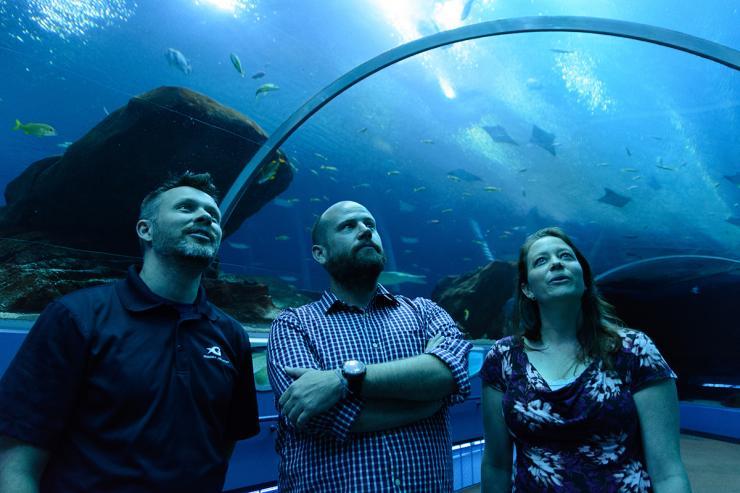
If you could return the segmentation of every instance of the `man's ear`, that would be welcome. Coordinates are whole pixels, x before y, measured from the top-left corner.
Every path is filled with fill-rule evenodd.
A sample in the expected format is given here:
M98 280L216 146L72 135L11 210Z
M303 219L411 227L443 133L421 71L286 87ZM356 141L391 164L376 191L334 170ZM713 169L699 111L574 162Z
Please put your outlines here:
M149 242L152 241L152 221L144 219L140 219L136 224L136 231L138 236L141 240Z
M528 298L532 300L536 299L535 298L534 294L529 287L528 284L525 283L521 285L521 287L522 293Z
M326 251L325 247L321 245L312 245L312 255L314 259L318 263L323 266L327 262Z

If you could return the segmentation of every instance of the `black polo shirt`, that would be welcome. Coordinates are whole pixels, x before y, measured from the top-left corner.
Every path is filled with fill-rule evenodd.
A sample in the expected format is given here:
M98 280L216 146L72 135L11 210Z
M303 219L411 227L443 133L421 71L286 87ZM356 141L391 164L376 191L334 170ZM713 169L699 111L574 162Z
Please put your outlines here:
M48 450L51 456L42 478L42 492L221 492L224 481L231 442L255 435L259 430L249 337L240 324L208 302L202 286L192 309L185 309L151 293L132 266L125 280L72 293L50 304L39 317L0 382L0 433Z

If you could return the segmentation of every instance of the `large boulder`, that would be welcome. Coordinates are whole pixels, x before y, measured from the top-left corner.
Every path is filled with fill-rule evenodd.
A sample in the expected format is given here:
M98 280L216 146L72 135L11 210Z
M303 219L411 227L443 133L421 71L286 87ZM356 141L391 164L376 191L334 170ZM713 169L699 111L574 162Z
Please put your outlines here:
M449 276L438 283L432 294L432 299L446 310L459 325L468 338L477 339L497 339L503 336L506 322L505 307L507 300L513 296L516 273L516 264L500 261L494 261L476 270L457 276Z
M268 137L254 121L206 96L184 88L162 87L132 98L124 107L113 112L67 149L64 155L46 158L31 165L6 187L5 195L7 206L0 208L0 233L5 237L18 237L32 233L37 240L72 247L133 256L140 254L134 229L141 199L172 173L187 170L211 173L218 188L225 194L243 167ZM286 189L292 180L293 170L279 151L273 158L279 163L273 175L254 181L238 205L224 231L225 237L234 232L244 220Z

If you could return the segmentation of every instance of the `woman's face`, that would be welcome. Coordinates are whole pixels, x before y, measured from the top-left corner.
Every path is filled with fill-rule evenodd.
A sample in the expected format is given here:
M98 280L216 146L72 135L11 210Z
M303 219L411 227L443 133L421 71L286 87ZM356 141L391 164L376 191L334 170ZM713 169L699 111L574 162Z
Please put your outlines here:
M585 289L582 268L573 251L564 241L557 237L547 236L533 243L528 252L526 260L527 264L528 280L526 284L522 286L522 290L525 295L541 304L552 300L570 298L580 299Z

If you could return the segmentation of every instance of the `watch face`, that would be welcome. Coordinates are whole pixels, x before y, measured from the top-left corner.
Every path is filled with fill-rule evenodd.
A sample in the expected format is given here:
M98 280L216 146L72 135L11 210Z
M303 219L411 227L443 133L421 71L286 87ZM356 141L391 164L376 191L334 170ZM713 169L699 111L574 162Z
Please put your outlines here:
M343 368L343 372L346 376L359 375L363 374L366 371L365 366L362 362L355 360L349 360L344 363Z

